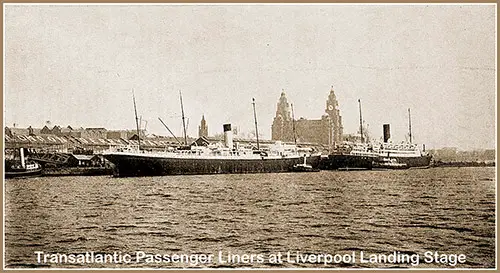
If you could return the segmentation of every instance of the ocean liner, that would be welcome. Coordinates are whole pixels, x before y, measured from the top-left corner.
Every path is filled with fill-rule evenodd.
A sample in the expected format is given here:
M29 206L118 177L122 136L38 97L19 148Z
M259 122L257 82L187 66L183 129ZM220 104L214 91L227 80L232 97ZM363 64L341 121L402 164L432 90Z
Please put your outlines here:
M373 165L373 161L377 159L377 155L373 151L368 145L364 145L361 143L345 142L340 145L330 154L326 156L321 160L320 167L321 169L330 170L361 170L372 169Z
M107 152L102 155L114 165L114 176L151 176L197 174L219 174L242 173L260 173L289 172L293 171L295 165L305 162L314 168L319 165L320 155L307 155L305 151L301 151L294 145L289 145L279 142L261 149L257 137L257 147L239 147L238 143L233 143L231 124L224 124L224 144L218 143L205 146L186 146L179 149L172 149L161 152L150 152L142 150L140 146L140 138L138 147L121 147L116 150ZM256 130L256 135L258 135L254 100L253 104ZM138 127L137 112L134 99L134 107L136 114L136 123ZM184 114L181 95L181 105L183 120L184 122ZM184 125L185 146L187 143L186 131Z
M320 155L300 155L297 149L294 145L287 145L279 142L271 146L267 149L255 150L248 148L241 148L235 149L231 148L230 141L226 138L225 145L215 144L204 146L192 146L188 149L167 151L158 153L135 150L121 150L105 153L104 157L115 165L114 172L114 176L147 176L170 175L200 174L256 173L292 172L294 166L303 162L305 157L306 163L314 167L318 167Z
M389 141L390 137L390 124L383 124L383 143L365 143L363 135L363 131L361 109L361 103L358 99L360 112L360 123L361 143L345 142L340 145L329 155L321 161L321 168L333 170L358 170L378 168L388 169L424 168L429 166L432 158L425 150L425 146L421 151L416 144L412 143L410 108L408 109L409 115L409 143L396 144Z
M321 169L355 170L370 169L376 168L393 169L419 168L428 167L433 157L423 150L420 150L417 144L407 143L396 144L388 142L378 143L353 143L345 142L326 158L321 163ZM388 128L387 123L384 128Z
M405 143L397 144L384 142L373 146L373 153L378 156L373 160L372 165L373 168L401 169L410 168L425 168L430 166L432 156L425 151L425 146L421 151L417 144L409 143Z

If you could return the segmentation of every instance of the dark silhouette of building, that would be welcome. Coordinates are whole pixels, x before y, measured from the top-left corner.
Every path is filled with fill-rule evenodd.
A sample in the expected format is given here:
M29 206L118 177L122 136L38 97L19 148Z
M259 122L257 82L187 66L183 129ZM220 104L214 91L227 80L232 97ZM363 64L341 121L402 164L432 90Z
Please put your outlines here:
M48 127L46 124L41 130L40 133L45 135L46 134L52 134L52 132Z
M8 127L5 127L5 135L12 138L13 136L12 130Z
M68 136L77 137L81 137L81 136L83 129L84 128L78 129L73 129L69 124L67 127L63 128L61 128L61 131L60 136Z
M85 128L81 135L82 137L95 138L106 138L107 136L107 129L100 127L98 128ZM142 136L141 137L142 139Z
M210 142L207 138L208 137L202 136L201 136L190 145L192 146L207 146L211 143Z
M125 139L129 139L129 135L127 130L109 130L108 132L107 130L106 137L109 139L118 139L122 138Z
M208 137L208 126L204 117L204 114L202 117L201 123L199 127L199 132L198 136L201 137Z
M291 116L290 105L287 100L286 96L284 92L282 92L277 104L277 108L275 117L273 121L272 128L272 135L271 139L273 140L290 141L294 141L293 130L293 125Z
M60 126L56 125L52 128L51 133L51 134L59 136L61 135L61 130L62 128Z
M336 96L332 87L326 103L325 115L320 118L322 119L312 120L301 118L297 120L293 120L291 114L291 109L284 92L282 92L277 105L276 115L273 121L272 128L272 140L279 140L289 142L300 142L315 143L327 145L334 145L341 142L343 133L342 120L340 113Z

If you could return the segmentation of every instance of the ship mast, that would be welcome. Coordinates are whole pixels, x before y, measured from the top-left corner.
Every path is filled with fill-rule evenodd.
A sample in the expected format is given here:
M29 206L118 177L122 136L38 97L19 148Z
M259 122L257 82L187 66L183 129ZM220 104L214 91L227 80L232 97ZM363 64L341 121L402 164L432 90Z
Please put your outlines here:
M182 96L181 91L179 91L180 97L181 110L182 116L183 125L184 133L185 145L187 145L187 137L186 128L184 112L183 105Z
M295 123L294 112L293 104L291 104L292 114L292 122L293 134L295 145L297 144L296 135Z
M253 103L252 101L254 115L255 125L256 138L257 142L257 150L260 150L259 142L258 131L257 120L255 106L255 98L252 98Z
M409 121L409 139L411 145L412 142L412 137L411 122L411 117L410 108L408 108L408 113L409 117L408 115Z
M140 135L139 124L139 120L138 118L136 105L134 89L132 89L133 95L134 110L135 114L136 125L138 140L139 152L141 149Z
M170 133L175 139L179 144L183 145L182 144L173 133L169 128L163 121L159 116L158 118L160 121L164 126Z
M361 103L359 98L358 101L359 107L360 123L360 129L361 139L361 143L364 143L363 129L362 118Z

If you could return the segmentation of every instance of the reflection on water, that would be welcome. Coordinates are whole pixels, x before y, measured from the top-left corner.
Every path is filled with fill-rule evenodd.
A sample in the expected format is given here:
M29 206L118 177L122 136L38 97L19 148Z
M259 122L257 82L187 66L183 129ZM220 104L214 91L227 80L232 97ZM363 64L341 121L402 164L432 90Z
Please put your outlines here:
M423 254L426 250L467 255L467 262L456 266L467 267L495 267L495 168L435 168L419 170L299 173L186 176L128 178L96 177L71 177L18 179L5 181L5 242L7 267L44 266L37 263L35 252L77 254L92 251L96 253L134 253L138 251L154 254L215 254L219 251L241 254L267 254L281 252L321 253L342 254L363 251L367 253L390 253L394 251ZM199 266L222 267L325 267L324 264L299 263L291 264L285 261L281 264L262 263L228 264L209 263ZM189 265L140 263L136 264L50 264L45 266L60 267L180 267ZM407 264L380 264L338 263L325 266L369 267L412 267ZM448 265L420 263L419 267L440 267Z

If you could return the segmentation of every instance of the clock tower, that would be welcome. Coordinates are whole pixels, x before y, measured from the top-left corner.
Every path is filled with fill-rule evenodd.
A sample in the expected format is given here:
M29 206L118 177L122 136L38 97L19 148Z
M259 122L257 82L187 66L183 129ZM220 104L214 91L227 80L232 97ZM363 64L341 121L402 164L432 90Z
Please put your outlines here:
M342 136L343 132L342 121L339 108L337 99L332 85L326 104L326 108L325 111L328 116L330 120L331 144L335 145L342 141Z

